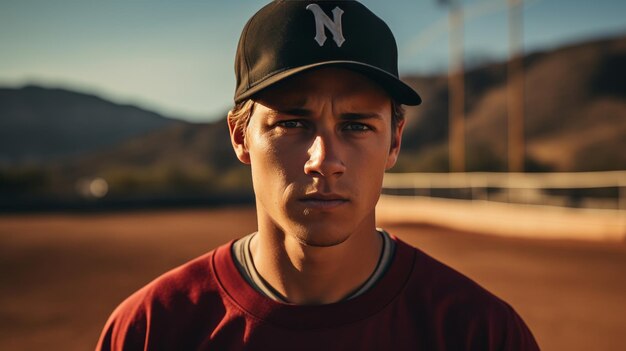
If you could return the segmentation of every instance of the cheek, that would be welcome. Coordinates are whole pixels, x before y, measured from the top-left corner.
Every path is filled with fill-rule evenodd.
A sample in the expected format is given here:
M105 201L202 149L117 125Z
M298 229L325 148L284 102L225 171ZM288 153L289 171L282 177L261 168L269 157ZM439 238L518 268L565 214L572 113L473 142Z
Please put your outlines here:
M365 143L360 144L357 150L353 151L355 156L367 160L371 172L384 172L384 166L387 162L391 147L392 140L390 133L386 133L380 135L376 138Z
M387 168L389 157L389 148L390 138L380 138L377 142L362 146L359 150L354 150L353 155L353 161L352 165L358 174L356 180L362 184L361 187L378 193L379 189L382 184L382 179Z
M279 187L284 187L303 172L304 164L302 154L297 147L288 143L282 143L270 138L258 137L254 139L254 135L249 144L249 151L251 163L251 171L255 182L261 183L265 186L274 188Z

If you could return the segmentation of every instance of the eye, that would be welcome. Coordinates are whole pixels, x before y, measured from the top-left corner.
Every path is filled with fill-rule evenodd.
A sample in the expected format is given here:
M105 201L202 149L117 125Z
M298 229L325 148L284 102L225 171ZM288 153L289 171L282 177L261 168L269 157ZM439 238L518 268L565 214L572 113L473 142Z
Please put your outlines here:
M295 120L287 120L285 121L281 121L276 123L277 126L289 129L294 128L300 128L304 127L304 125L301 121Z
M346 130L350 131L363 132L372 130L372 128L366 124L360 123L350 122L352 123L347 123L344 128Z

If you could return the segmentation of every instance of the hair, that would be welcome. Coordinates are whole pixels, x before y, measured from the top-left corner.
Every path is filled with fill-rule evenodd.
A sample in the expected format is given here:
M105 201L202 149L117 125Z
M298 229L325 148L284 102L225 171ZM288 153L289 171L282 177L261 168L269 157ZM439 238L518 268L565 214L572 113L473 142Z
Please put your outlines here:
M228 121L229 125L232 125L234 130L242 133L245 140L245 132L249 123L251 117L254 111L255 102L251 99L247 99L237 104L228 112Z
M244 139L246 134L245 132L251 117L254 111L255 102L251 99L246 99L233 107L228 114L228 123L234 126L234 130L242 132ZM399 123L405 119L405 109L401 104L392 99L391 102L391 123L392 131L395 131ZM392 147L396 147L397 141L394 136L392 143Z

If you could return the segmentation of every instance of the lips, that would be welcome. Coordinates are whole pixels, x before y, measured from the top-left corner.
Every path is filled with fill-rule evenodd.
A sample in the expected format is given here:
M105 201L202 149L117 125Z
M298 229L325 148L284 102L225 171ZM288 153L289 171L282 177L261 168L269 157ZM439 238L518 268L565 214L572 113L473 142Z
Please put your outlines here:
M333 209L345 204L349 201L346 197L336 194L330 194L314 193L312 194L308 194L299 200L300 202L308 208L315 209L326 210Z

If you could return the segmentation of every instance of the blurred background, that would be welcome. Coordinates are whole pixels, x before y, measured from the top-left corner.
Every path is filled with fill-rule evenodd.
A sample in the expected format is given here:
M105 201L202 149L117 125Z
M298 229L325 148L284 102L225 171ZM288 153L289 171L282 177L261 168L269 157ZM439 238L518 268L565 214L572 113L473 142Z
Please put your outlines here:
M222 243L256 230L249 170L234 158L225 121L234 91L233 61L239 34L247 19L267 2L252 0L211 2L189 1L0 1L0 302L0 350L43 348L74 350L93 348L107 316L122 299L158 275ZM473 278L509 302L522 314L544 350L626 350L623 327L626 323L626 25L626 2L615 0L396 0L363 2L388 23L397 38L401 76L424 97L422 106L408 108L401 160L386 178L377 220L390 231Z

